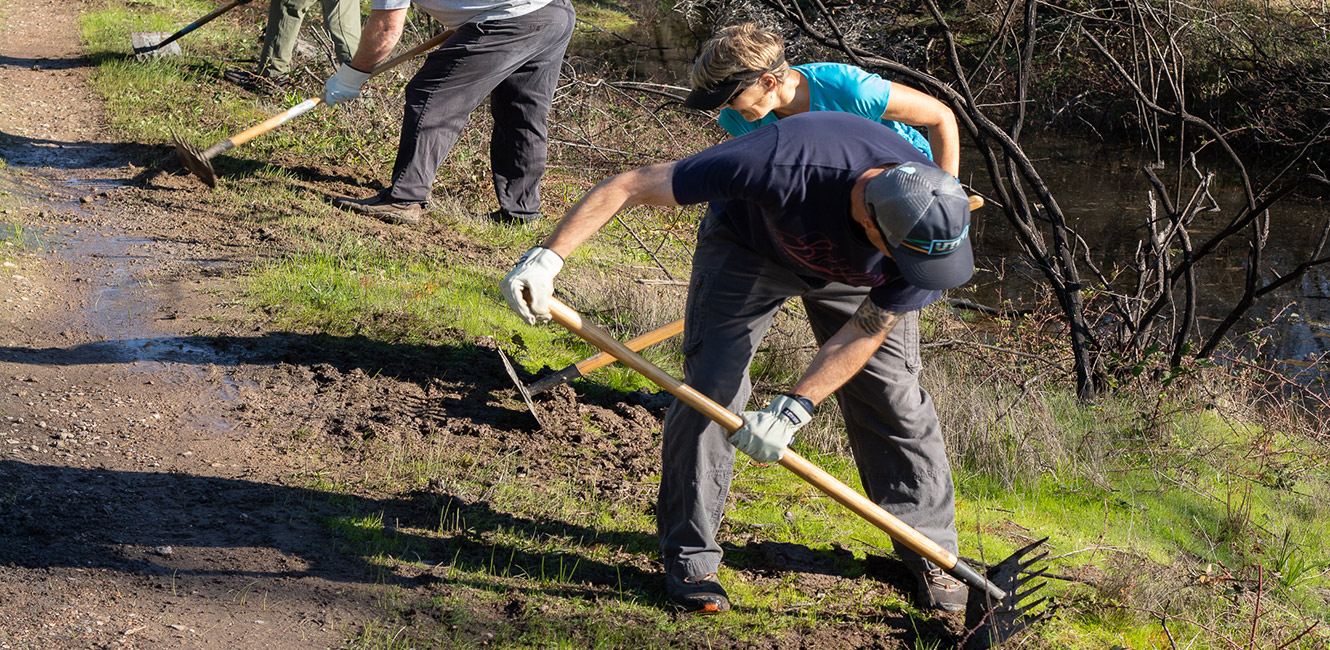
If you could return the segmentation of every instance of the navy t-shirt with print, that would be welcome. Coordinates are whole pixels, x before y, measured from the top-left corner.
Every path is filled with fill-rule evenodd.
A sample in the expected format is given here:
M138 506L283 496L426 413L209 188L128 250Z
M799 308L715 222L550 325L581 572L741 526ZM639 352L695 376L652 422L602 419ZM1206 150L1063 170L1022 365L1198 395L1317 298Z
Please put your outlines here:
M850 216L850 192L860 174L882 164L911 162L932 165L926 156L890 128L858 116L837 112L809 112L786 118L710 148L675 164L672 181L674 200L683 205L710 202L712 212L738 235L740 241L795 273L854 286L872 287L869 294L875 305L890 311L911 311L936 301L942 292L914 287L902 278L894 262L873 246Z

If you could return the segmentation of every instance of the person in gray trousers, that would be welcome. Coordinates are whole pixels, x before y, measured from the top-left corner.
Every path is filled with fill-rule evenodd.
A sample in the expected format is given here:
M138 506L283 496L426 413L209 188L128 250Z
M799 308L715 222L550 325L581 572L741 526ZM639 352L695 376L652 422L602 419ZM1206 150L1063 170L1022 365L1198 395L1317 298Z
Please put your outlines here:
M688 294L683 347L686 383L733 412L746 408L751 389L748 369L761 341L785 300L801 298L820 350L797 383L762 410L742 412L745 425L731 436L718 424L677 400L667 412L663 429L662 474L656 513L668 600L685 611L704 613L728 611L729 599L717 576L723 551L716 540L733 472L736 447L760 463L778 462L796 431L812 418L817 404L835 392L864 489L870 499L953 553L957 552L953 484L939 421L929 394L919 384L919 310L973 275L969 202L959 183L888 126L845 112L812 112L793 115L679 161L640 168L601 182L577 203L542 244L528 251L499 285L509 305L529 323L548 320L553 281L567 255L627 206L710 204L699 228ZM953 611L966 607L966 586L899 544L896 550L918 578L917 598L923 606Z
M368 198L341 197L333 201L336 206L396 224L417 225L428 203L432 182L473 111L488 96L494 121L490 152L492 172L499 209L487 216L494 220L525 223L540 219L539 185L546 165L548 115L566 47L571 37L575 16L570 0L373 0L356 55L325 82L324 100L333 105L357 98L374 67L388 56L401 37L408 7L413 4L447 26L455 26L457 32L427 56L421 68L408 84L398 153L388 188Z

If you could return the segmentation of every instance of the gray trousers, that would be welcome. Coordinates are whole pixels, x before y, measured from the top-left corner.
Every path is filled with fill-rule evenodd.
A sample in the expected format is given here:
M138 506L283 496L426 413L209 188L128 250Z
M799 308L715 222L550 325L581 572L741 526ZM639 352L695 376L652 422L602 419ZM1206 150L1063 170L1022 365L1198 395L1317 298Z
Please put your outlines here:
M866 298L869 289L802 277L757 254L734 240L733 232L708 215L699 231L687 302L684 338L685 382L733 412L745 409L751 390L749 366L778 309L789 297L801 297L819 345L839 330ZM958 551L954 519L954 490L939 423L930 397L917 381L920 364L917 310L902 320L862 371L836 392L863 488L870 499L952 552ZM667 411L664 427L662 478L656 514L663 561L667 572L681 579L717 571L723 554L715 539L728 495L736 451L728 442L726 430L678 400ZM925 568L921 558L898 544L896 550L913 569Z
M263 76L276 77L289 73L292 67L293 53L304 17L308 9L317 0L271 0L263 45L259 56L258 73ZM360 14L360 4L358 0L320 0L325 26L332 42L339 62L349 62L357 49L361 33Z
M563 58L574 24L574 11L568 0L553 0L540 10L515 18L464 24L455 34L427 57L420 71L409 81L405 93L406 105L397 157L387 197L398 202L427 202L436 173L457 140L469 115L488 96L494 121L490 150L492 175L500 208L514 214L535 214L540 210L539 184L545 168L547 147L547 119Z

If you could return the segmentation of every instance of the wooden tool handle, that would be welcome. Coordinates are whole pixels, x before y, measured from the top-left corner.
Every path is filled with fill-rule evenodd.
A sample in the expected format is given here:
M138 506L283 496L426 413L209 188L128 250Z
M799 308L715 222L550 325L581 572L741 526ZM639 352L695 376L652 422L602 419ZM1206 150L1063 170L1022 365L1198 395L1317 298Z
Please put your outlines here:
M788 448L778 463L865 519L920 555L945 569L950 569L958 565L957 557L860 494ZM640 373L729 431L734 432L743 426L743 419L649 362L597 326L583 321L579 314L556 299L551 298L550 309L553 319L574 333Z
M209 159L214 155L243 144L312 109L324 101L321 97L315 97L306 100L281 113L277 114L213 147L204 152L204 157ZM450 30L440 34L396 57L378 66L371 74L371 78L439 45L454 34L456 30Z
M982 207L986 203L982 196L976 195L969 195L969 207L971 211L977 210Z
M624 345L631 350L639 351L668 339L682 332L684 328L684 319L681 318L664 326L627 341ZM603 351L576 364L579 376L614 362L617 359L613 356Z
M371 78L380 74L408 60L441 44L457 32L455 30L449 30L437 35L404 53L377 66L371 73Z
M319 97L315 97L306 100L245 130L228 139L230 146L222 147L222 151L243 144L256 137L271 130L292 119L314 108L324 101ZM205 156L209 157L205 151Z

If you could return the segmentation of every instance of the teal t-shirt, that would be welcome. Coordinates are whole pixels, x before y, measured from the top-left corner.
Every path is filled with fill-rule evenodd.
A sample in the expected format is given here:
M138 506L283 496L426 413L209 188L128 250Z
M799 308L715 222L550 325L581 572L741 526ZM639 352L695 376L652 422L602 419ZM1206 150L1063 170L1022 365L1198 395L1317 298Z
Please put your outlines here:
M806 77L809 87L810 111L833 111L849 113L879 122L891 128L932 160L933 156L928 140L913 127L895 121L880 119L886 109L891 89L891 81L853 66L836 63L810 63L792 67ZM721 110L718 122L730 134L737 137L778 120L774 111L756 122L747 122L738 111L726 108Z

